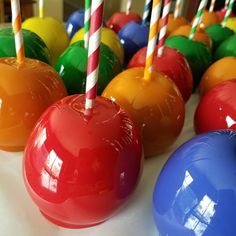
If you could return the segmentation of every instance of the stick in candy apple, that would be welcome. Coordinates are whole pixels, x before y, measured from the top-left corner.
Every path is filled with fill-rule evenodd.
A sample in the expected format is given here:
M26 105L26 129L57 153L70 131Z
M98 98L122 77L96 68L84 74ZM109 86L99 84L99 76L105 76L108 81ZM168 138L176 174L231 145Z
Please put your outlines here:
M193 82L192 73L187 61L183 55L175 49L164 46L165 39L167 35L168 23L168 17L170 9L170 2L165 6L167 10L162 12L166 14L162 14L161 29L159 35L159 42L155 49L153 63L153 69L163 73L170 77L175 83L178 87L185 101L187 101L191 95L193 88ZM128 68L137 67L145 67L145 59L147 51L147 47L146 47L139 50L132 58L128 65Z
M69 43L69 38L67 34L66 30L63 24L56 19L52 17L45 17L44 12L45 4L44 0L40 0L39 17L32 17L24 21L22 25L24 29L27 29L35 33L41 37L49 49L52 55L52 64L53 66L56 60L60 55L67 47Z
M204 44L200 42L193 40L196 33L197 29L199 23L204 9L207 2L207 0L202 0L200 3L199 7L188 38L184 36L174 36L170 37L165 41L165 45L169 47L175 48L181 52L186 58L187 59L193 74L194 82L194 86L197 87L202 76L204 72L210 65L212 61L212 57L210 49Z
M138 183L142 171L143 151L140 135L133 122L121 108L110 100L96 96L98 76L100 41L104 0L92 0L91 13L91 22L88 55L88 69L86 95L78 95L68 96L52 106L42 115L30 138L24 154L23 168L25 184L30 195L44 216L52 222L63 227L74 228L89 227L103 222L115 214L127 200L133 192Z
M31 132L37 120L47 107L53 103L66 95L66 91L61 79L55 71L48 65L37 60L25 58L24 44L23 39L21 25L21 20L19 0L11 0L12 12L12 20L15 36L15 45L17 58L10 57L2 58L0 60L0 95L1 101L0 124L0 148L9 151L22 151Z
M152 67L158 31L158 21L160 14L161 2L158 0L154 0L153 3L151 20L148 46L146 60L146 68L132 68L125 71L115 77L107 86L102 95L116 102L127 111L136 122L141 130L144 145L145 157L154 156L164 151L173 143L183 127L184 115L184 103L181 94L173 82L165 75L159 72L153 71L153 67Z

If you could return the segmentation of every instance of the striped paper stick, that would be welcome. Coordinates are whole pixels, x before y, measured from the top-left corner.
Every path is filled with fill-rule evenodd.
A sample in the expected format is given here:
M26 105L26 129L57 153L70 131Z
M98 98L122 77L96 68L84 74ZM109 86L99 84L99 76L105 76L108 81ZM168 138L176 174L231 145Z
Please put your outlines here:
M146 0L145 2L144 13L143 14L142 25L146 25L147 23L148 18L151 8L151 6L152 0Z
M164 51L164 44L167 34L167 27L169 14L171 6L171 0L165 0L164 3L163 11L162 15L161 28L159 34L158 51L157 53L158 57L162 56Z
M210 9L209 7L209 12L213 12L214 10L215 5L216 1L217 0L211 0Z
M19 0L11 0L12 19L12 26L14 31L15 43L16 52L17 60L18 63L22 63L25 57L24 45L23 40L22 28L21 23L21 17L20 4Z
M86 98L85 109L87 110L93 108L93 103L96 97L98 76L99 64L100 50L101 38L102 20L103 18L104 0L92 0L91 9L91 18L90 33L88 51L88 64L87 69L86 90Z
M225 9L227 9L228 5L230 0L225 0L224 10Z
M146 59L146 63L144 73L144 78L145 80L149 80L151 79L152 71L152 66L154 57L156 42L157 44L158 26L158 21L160 17L161 7L161 0L153 0L152 9L151 19L150 26L149 37L147 49Z
M45 16L45 4L44 0L39 0L39 17L42 18Z
M126 9L126 14L129 14L131 10L132 4L132 0L127 0Z
M189 37L189 38L191 41L194 37L198 26L201 20L203 12L206 6L207 2L207 0L201 0L196 16L192 25L191 31Z
M84 22L84 47L87 48L88 48L89 40L89 31L90 25L91 9L91 0L85 0L85 7Z
M227 8L224 19L222 25L224 28L226 26L228 19L232 11L235 0L230 0L230 1Z
M174 13L174 18L176 18L180 16L181 15L181 11L183 4L183 0L177 0L176 3Z

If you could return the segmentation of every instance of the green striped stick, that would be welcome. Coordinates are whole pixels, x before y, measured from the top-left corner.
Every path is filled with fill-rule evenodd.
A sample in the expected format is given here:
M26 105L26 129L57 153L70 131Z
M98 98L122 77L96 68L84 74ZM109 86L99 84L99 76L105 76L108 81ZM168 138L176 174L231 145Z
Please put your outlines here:
M224 28L226 26L228 19L232 11L235 0L230 0L230 1L227 8L224 18L222 25Z
M189 38L191 41L194 37L198 26L201 20L203 13L204 10L206 6L207 2L207 0L202 0L200 3L196 16L192 25L192 27L190 33Z
M89 40L89 32L90 26L91 10L91 0L85 0L85 7L84 22L84 47L87 48L88 48Z

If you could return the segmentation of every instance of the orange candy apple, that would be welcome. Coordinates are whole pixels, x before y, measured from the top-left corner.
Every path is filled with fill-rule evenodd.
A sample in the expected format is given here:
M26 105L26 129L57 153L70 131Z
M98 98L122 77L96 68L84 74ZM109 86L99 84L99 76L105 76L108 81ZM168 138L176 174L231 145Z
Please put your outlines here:
M214 12L210 12L205 10L203 13L202 18L202 19L199 26L200 26L200 28L204 29L211 25L219 23L220 21L216 13ZM193 21L192 22L193 24Z
M236 57L225 57L213 63L208 69L207 69L202 78L199 85L199 92L201 96L205 94L205 93L216 85L226 80L235 79L236 77Z
M195 32L194 40L202 42L208 46L210 49L212 46L212 41L211 39L204 30L200 29L197 29L196 34ZM181 35L188 37L190 33L191 29L191 25L189 24L187 25L185 25L181 26L170 34L170 36L174 36Z
M131 68L119 74L111 81L103 92L103 96L109 98L114 101L127 111L139 127L141 131L144 147L145 156L148 157L156 155L164 151L176 140L182 129L184 121L184 111L185 111L183 98L173 81L164 74L154 71L150 80L144 80L144 68Z
M44 112L45 109L53 103L66 95L66 90L62 81L58 74L48 65L39 61L25 58L21 64L18 63L15 58L1 58L0 61L0 134L0 149L11 151L22 151L33 128L40 115Z
M167 28L167 35L168 35L174 31L181 26L185 25L189 23L183 16L179 16L175 18L173 14L169 14ZM159 29L160 29L161 21L160 19L159 25Z

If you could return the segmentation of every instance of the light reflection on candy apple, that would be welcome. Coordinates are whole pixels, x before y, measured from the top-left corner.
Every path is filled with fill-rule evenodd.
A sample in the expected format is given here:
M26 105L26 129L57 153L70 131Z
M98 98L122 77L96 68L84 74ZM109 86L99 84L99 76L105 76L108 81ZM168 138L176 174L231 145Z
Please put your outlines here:
M125 56L125 64L128 63L132 56L140 49L146 46L148 42L149 28L148 26L139 24L135 22L131 22L127 24L120 30L118 35L122 44L124 48Z
M39 61L25 58L21 64L18 63L15 58L0 58L0 135L0 148L9 151L22 151L31 132L39 117L44 111L49 106L66 95L66 91L63 82L56 72L48 65Z
M74 228L89 227L103 222L115 214L124 204L134 191L139 181L142 171L143 155L143 151L140 134L133 122L119 106L107 99L100 97L95 98L93 110L89 113L85 108L85 95L74 95L65 98L48 108L46 112L42 115L32 133L25 150L23 166L25 184L30 195L39 208L43 215L52 222L63 227Z
M56 60L60 55L67 47L69 43L69 38L65 29L62 23L55 19L51 17L47 17L41 18L37 17L34 17L27 19L22 25L23 28L31 31L37 34L41 38L42 38L45 43L49 49L52 55L52 64L54 64Z
M197 29L197 30L193 39L193 40L201 42L205 44L210 48L212 48L212 43L211 39L203 29ZM171 33L170 36L184 36L188 37L190 33L191 29L191 25L183 25Z
M28 30L23 29L22 31L24 40L24 44L26 57L39 60L49 64L51 63L51 55L49 50L42 39L36 34ZM15 42L13 30L14 29L6 27L8 28L4 28L0 29L0 57L16 57Z
M142 19L138 14L131 12L127 14L128 13L122 12L116 12L111 16L107 22L107 27L111 29L117 33L128 23L133 21L134 22L140 23L142 20Z
M124 50L122 45L118 36L115 32L110 29L106 28L102 28L102 32L101 39L102 43L103 43L109 47L116 55L119 59L122 66L124 62ZM83 40L84 40L84 29L81 29L75 34L71 40L70 44L72 44L78 41Z
M160 235L188 236L192 235L213 236L234 235L236 231L235 221L236 213L236 202L235 198L236 190L236 177L235 173L236 165L236 132L230 131L217 131L206 133L193 138L184 144L174 152L168 160L161 172L155 185L153 196L153 211L154 219Z
M194 85L195 89L197 87L202 76L205 71L210 65L212 61L212 57L211 52L207 46L201 42L195 41L188 38L184 36L173 36L168 38L165 42L165 45L172 48L176 48L178 50L184 55L188 62L192 71L194 80Z
M144 78L144 68L131 68L117 75L107 86L102 95L114 101L130 114L130 115L139 127L141 131L144 147L145 156L147 157L156 155L164 151L175 141L183 127L184 117L184 102L182 97L174 82L165 75L161 73L154 71L150 80L146 81Z
M84 48L84 41L78 41L70 46L58 59L55 65L55 69L59 74L62 78L64 82L68 92L68 94L76 94L85 92L86 80L88 58L88 50ZM98 94L101 94L106 86L113 78L116 75L121 71L121 64L116 56L108 46L101 44L100 51L100 60L98 78Z
M157 55L157 51L158 47L156 45L155 54L156 56L154 57L153 66L154 69L161 72L166 75L173 80L179 89L185 101L187 101L191 95L193 88L193 79L191 70L187 61L183 55L178 51L177 50L172 48L166 47L164 49L163 55L159 57ZM145 48L140 49L132 58L129 63L127 68L140 67L145 67L147 47L143 47Z
M174 31L181 26L185 25L189 23L186 18L182 17L184 16L179 16L175 18L173 14L169 14L168 18L167 31L167 35L168 35ZM161 22L161 18L159 21L159 27L160 29Z
M236 78L236 57L226 57L219 60L214 63L207 69L202 78L199 85L199 92L201 96L205 94L205 93L216 85L226 80L228 80Z
M198 106L195 113L195 117L194 121L196 133L201 133L214 130L219 130L223 129L236 130L236 92L235 94L236 88L236 80L227 80L217 85L211 89L202 97Z
M72 38L77 31L81 29L84 25L84 10L82 9L75 11L69 16L66 26L66 29L70 39L71 38Z

